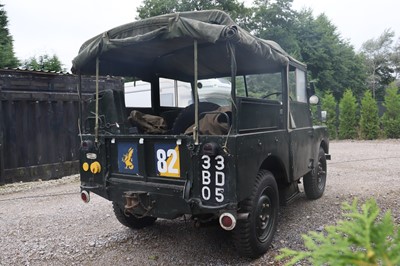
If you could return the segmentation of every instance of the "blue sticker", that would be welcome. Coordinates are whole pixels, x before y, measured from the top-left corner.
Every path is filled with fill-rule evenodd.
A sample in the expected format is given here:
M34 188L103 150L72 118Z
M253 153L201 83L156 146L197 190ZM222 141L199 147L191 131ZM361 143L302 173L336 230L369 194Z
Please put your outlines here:
M122 143L118 143L118 168L119 172L123 173L134 174L138 174L139 172L138 155L137 143L128 143L120 142Z

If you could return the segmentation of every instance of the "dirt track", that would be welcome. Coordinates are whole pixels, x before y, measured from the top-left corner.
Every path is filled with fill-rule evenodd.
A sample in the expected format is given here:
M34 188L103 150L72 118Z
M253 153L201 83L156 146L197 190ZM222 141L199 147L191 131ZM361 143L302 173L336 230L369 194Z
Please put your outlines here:
M392 209L395 220L400 225L400 140L387 140L385 141L337 141L331 143L332 161L328 161L328 179L326 191L321 199L308 202L303 193L298 200L286 207L281 208L278 229L272 247L262 258L252 261L238 257L235 251L229 234L218 227L214 226L196 229L191 221L179 219L173 221L159 220L155 226L138 231L133 231L119 224L112 211L111 203L95 195L89 204L83 204L79 197L79 181L77 176L50 181L8 185L0 187L0 265L125 265L187 265L210 264L215 265L232 264L277 265L273 258L279 248L286 247L298 249L302 247L301 234L311 230L321 230L324 225L331 224L340 219L340 204L344 201L351 201L355 196L363 200L374 196L383 210Z

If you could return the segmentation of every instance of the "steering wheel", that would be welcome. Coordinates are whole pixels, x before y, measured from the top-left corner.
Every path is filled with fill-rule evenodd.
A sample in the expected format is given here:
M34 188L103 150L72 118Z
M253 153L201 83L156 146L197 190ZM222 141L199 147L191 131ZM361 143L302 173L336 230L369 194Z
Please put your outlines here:
M272 92L274 93L270 93L266 95L262 96L262 99L265 99L273 95L278 95L276 96L281 95L282 95L282 92ZM289 98L292 102L294 100L292 98L289 94Z
M267 94L261 97L264 99L269 97L273 95L276 95L277 96L282 94L282 92L274 92Z

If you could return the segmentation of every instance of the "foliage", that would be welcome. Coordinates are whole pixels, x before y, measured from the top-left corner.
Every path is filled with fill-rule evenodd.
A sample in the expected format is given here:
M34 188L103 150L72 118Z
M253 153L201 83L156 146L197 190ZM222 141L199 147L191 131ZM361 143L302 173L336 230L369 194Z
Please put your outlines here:
M366 91L363 98L361 102L360 119L360 128L361 138L365 139L369 139L369 140L377 138L379 133L379 119L378 108L376 100L372 97L372 93L370 91Z
M331 92L327 92L323 97L321 100L322 104L322 110L323 110L327 112L326 125L328 129L329 135L331 139L336 139L337 137L337 115L336 111L337 103L334 97Z
M337 266L346 265L400 265L400 229L394 224L390 211L386 212L382 218L380 216L380 210L375 200L371 199L358 208L357 200L355 199L352 204L344 203L342 206L344 219L340 221L334 226L325 226L325 233L311 232L302 236L307 250L305 251L296 251L285 248L281 250L281 254L276 258L280 260L290 258L286 265L293 265L302 260L306 260L313 265L333 265Z
M400 99L399 88L392 82L386 90L386 93L384 103L386 110L382 118L382 122L385 133L387 137L392 138L400 138Z
M22 67L29 69L35 70L48 71L52 71L59 72L64 71L63 66L62 68L63 65L57 56L57 55L50 56L46 54L44 55L40 55L37 59L36 56L32 57L29 59L24 61Z
M8 24L8 20L6 12L3 7L3 6L5 6L0 3L0 68L10 67L11 68L17 67L19 63L18 59L15 56L13 48L13 39L9 32L8 27L7 29Z
M393 39L395 35L394 31L387 29L377 38L368 40L363 43L361 50L367 67L368 79L368 86L371 90L374 98L381 99L383 98L384 88L389 84L395 80L395 73L399 71L400 65L400 57L399 52L400 43L395 46Z
M256 0L252 9L252 15L247 26L253 34L259 37L275 41L281 45L287 52L303 61L307 64L312 79L316 80L316 85L320 91L325 92L332 89L333 94L338 101L341 98L345 88L351 88L356 95L362 95L365 87L366 72L362 56L355 53L353 47L347 42L343 40L335 27L323 13L315 19L310 10L304 10L300 12L295 12L292 8L292 4L293 0L280 0L274 1L260 0Z
M293 10L291 8L293 0L279 0L275 1L261 0L255 0L252 9L251 16L248 20L249 22L247 26L253 34L261 38L272 40L280 44L282 48L289 52L293 55L298 57L300 53L300 49L296 34L294 25L297 18L297 13Z
M345 88L351 88L354 94L358 97L362 96L365 89L366 72L362 56L356 54L352 46L341 38L336 28L324 14L314 18L310 10L304 10L299 13L292 9L293 0L255 0L250 8L245 7L242 0L144 0L137 10L141 19L157 15L175 12L194 10L219 9L226 12L241 26L248 30L257 37L272 40L278 43L290 54L306 63L311 74L310 79L314 79L321 92L331 90L337 101L342 97Z
M233 0L144 0L142 5L137 8L138 15L139 14L138 18L142 19L158 15L166 14L176 12L216 9L222 10L228 13L233 19L237 20L239 25L244 25L249 14L249 10L244 6L243 1Z
M357 106L356 99L353 94L351 90L346 90L339 104L339 139L353 139L357 137L357 114L356 116Z
M312 77L316 82L316 86L323 92L331 90L337 101L341 98L346 88L351 88L355 95L362 95L364 88L364 82L366 77L362 57L356 54L352 46L341 38L336 28L327 17L326 15L321 14L315 20L310 10L304 10L298 14L295 27L296 39L298 40L300 49L300 59L306 62Z

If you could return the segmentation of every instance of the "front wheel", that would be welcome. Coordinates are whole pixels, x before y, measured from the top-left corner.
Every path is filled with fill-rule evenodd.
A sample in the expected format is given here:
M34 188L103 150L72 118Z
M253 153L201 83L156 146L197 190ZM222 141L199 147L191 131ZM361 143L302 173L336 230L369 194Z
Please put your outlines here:
M140 229L154 224L157 218L155 217L145 216L140 218L133 215L129 213L125 213L123 209L115 202L113 202L113 207L114 213L118 221L123 225L129 227L133 229Z
M276 181L272 173L262 169L257 175L251 196L242 202L240 208L242 213L249 213L247 220L239 220L233 232L233 237L236 248L241 255L252 258L257 258L264 254L268 249L271 243L276 230L277 224L279 204L279 194Z
M327 166L325 154L324 150L320 146L318 156L318 164L310 172L305 175L303 179L304 187L305 194L308 199L316 199L320 198L323 194L325 189L327 173Z

